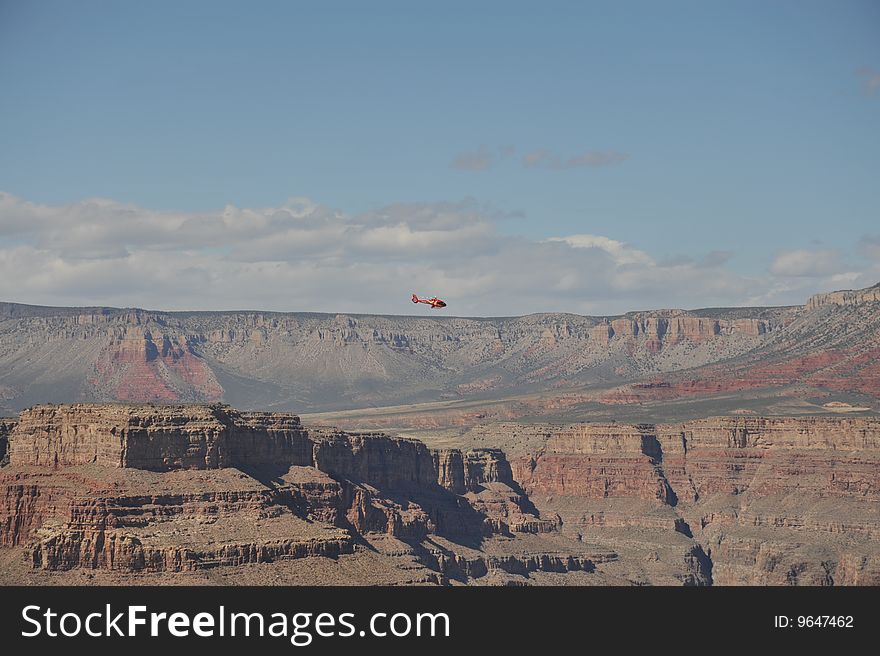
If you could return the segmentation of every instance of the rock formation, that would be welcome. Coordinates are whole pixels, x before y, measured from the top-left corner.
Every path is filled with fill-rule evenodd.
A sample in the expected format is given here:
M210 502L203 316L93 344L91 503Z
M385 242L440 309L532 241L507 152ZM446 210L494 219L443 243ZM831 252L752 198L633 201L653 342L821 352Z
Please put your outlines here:
M9 464L0 470L0 545L23 550L30 567L46 571L86 569L162 574L318 557L336 558L344 554L355 557L365 540L393 540L417 562L425 578L437 582L495 571L586 571L594 568L589 550L578 544L560 557L555 544L541 546L531 540L524 556L514 536L555 532L555 518L541 519L512 478L510 465L499 450L429 450L422 442L372 433L351 434L329 429L305 429L295 415L241 412L226 406L130 406L77 404L60 406L41 405L23 412L9 435ZM460 554L455 543L493 545L501 539L508 547L502 555L466 548ZM598 551L598 560L613 560L614 552Z
M880 283L871 287L859 290L846 290L814 295L808 301L806 307L809 309L814 309L829 305L846 306L855 306L880 302Z
M0 426L8 436L8 462L0 470L0 558L5 582L46 583L79 580L87 573L101 582L224 581L321 582L418 583L880 584L880 419L840 417L779 418L723 417L666 424L497 424L480 426L461 436L460 447L431 449L419 440L304 426L296 415L238 411L226 405L155 406L74 404L36 406Z
M645 545L665 543L659 534L675 531L695 538L715 584L880 584L880 419L724 417L667 425L580 425L546 429L549 436L540 448L513 460L513 475L543 514L559 513L565 527L602 544L596 533L621 528L633 542L641 532Z

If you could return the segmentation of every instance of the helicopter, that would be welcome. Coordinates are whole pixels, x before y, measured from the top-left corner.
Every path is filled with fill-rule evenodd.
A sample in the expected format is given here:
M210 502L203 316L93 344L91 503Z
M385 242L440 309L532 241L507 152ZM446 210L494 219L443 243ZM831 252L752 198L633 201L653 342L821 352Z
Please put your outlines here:
M412 303L423 303L429 305L433 309L442 308L447 306L446 302L436 297L434 297L427 299L420 299L414 292L412 295Z

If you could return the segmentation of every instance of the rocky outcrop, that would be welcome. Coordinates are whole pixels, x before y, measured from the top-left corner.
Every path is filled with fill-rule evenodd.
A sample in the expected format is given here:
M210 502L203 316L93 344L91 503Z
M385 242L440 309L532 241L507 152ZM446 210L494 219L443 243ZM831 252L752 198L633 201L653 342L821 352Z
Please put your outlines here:
M105 406L81 404L65 406L37 406L21 413L19 423L10 438L10 460L12 464L51 467L91 464L115 467L138 467L148 469L170 469L179 467L220 466L229 456L220 448L224 427L210 408L193 408L184 412L168 407L154 412L151 408L128 406Z
M273 562L277 560L318 556L334 558L354 550L350 536L306 541L283 539L273 542L256 542L241 544L224 544L216 548L194 549L158 546L146 546L138 540L123 533L107 532L100 534L100 544L94 542L94 537L82 532L71 531L54 535L36 543L29 553L33 566L47 570L62 570L82 566L85 562L92 566L131 572L157 573L162 572L183 572L203 569Z
M880 419L831 417L794 418L722 417L665 425L596 424L541 428L549 436L541 447L512 461L514 476L544 516L558 512L566 529L593 536L622 530L628 535L667 535L672 531L695 539L700 550L693 557L711 564L711 577L715 584L783 584L880 583L880 554L875 547L880 528Z
M433 451L434 467L437 473L437 482L443 487L456 494L462 494L479 490L487 483L499 482L509 485L515 485L510 466L503 452L498 449L482 449L475 451L462 452L456 449L440 449Z
M524 576L534 572L551 572L560 573L576 571L595 572L597 564L616 560L616 555L612 553L586 556L552 553L501 555L481 555L470 557L435 549L431 554L429 561L432 566L437 568L444 576L454 580L465 580L478 578L498 572Z
M312 459L308 464L331 475L354 481L366 482L379 488L424 487L437 485L438 474L434 467L434 459L425 445L419 441L394 438L379 434L351 434L339 432L330 434L316 433L313 443Z
M0 546L25 547L33 566L50 571L82 567L157 573L187 571L315 556L333 557L353 552L358 539L375 534L418 543L433 535L450 535L471 540L493 535L535 534L556 531L557 522L542 519L513 481L509 464L500 450L430 451L422 442L374 433L347 433L332 429L305 429L295 415L241 412L227 406L132 406L77 404L36 406L24 412L10 434L10 463L0 476L3 501L0 511Z
M845 290L813 295L807 302L806 308L811 310L830 305L845 306L863 305L870 303L880 303L880 282L878 284L868 288L857 290Z
M696 316L676 311L667 311L655 314L637 313L596 326L590 336L610 346L614 338L635 340L642 338L646 349L652 353L658 353L665 346L673 346L683 342L698 343L706 341L718 336L739 334L755 337L763 336L775 327L772 321L759 319L724 319Z
M668 502L672 492L658 464L662 456L656 436L650 426L632 426L612 424L571 426L551 433L550 438L538 453L513 461L513 476L529 494L559 495L588 498L631 497Z
M500 450L483 450L464 453L456 450L429 451L423 442L374 433L348 433L334 430L304 429L297 415L241 412L224 405L200 406L142 406L73 404L36 406L23 412L10 436L10 460L13 465L52 467L95 464L103 466L161 471L234 467L246 469L282 465L311 467L348 480L368 483L380 488L425 487L439 485L458 495L490 482L513 483L509 464Z
M836 496L880 501L880 418L799 418L722 417L669 425L588 424L548 429L549 438L540 450L513 461L513 476L527 492L589 498L627 497L654 500L671 506L686 498L692 502L718 492L735 495L747 490L764 496L807 488L818 497Z
M86 404L36 406L22 413L17 425L10 435L10 462L17 465L60 466L95 464L114 467L127 467L159 471L177 469L206 469L230 466L256 466L286 461L292 464L307 464L311 458L311 446L297 416L291 415L271 415L263 413L240 413L226 406L114 406Z

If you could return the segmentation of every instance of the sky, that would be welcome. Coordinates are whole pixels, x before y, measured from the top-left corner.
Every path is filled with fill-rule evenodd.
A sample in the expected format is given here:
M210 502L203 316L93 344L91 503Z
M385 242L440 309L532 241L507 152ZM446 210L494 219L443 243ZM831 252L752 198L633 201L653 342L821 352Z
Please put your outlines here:
M179 2L0 0L0 300L37 304L134 306L168 310L248 309L406 314L433 312L409 302L411 292L445 298L449 315L492 316L551 311L606 315L653 308L797 304L815 292L869 286L880 281L880 7L876 1L460 2Z

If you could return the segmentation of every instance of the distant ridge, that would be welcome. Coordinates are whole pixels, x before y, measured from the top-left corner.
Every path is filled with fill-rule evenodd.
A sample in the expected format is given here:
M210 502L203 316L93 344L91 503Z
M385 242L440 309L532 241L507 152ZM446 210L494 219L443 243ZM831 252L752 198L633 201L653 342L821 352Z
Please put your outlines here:
M524 394L570 395L564 402L549 401L529 407L528 412L578 412L587 405L633 407L653 402L751 395L766 389L769 398L816 398L832 393L877 396L880 389L876 305L880 298L880 286L814 295L805 306L641 311L603 318L551 312L505 318L421 317L299 312L225 311L167 312L129 308L58 308L0 302L0 412L12 412L39 402L118 401L145 402L228 402L243 408L309 412L419 403L501 399Z

